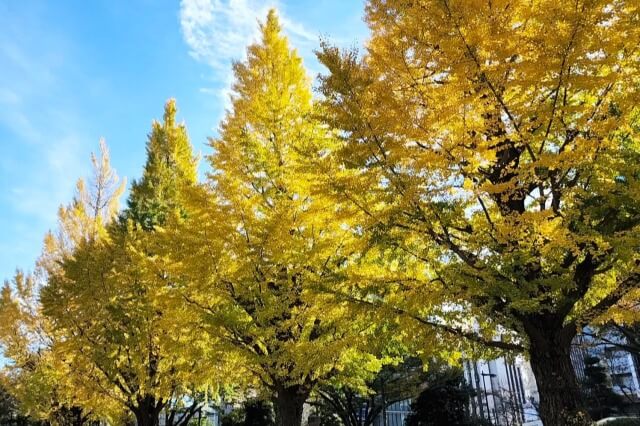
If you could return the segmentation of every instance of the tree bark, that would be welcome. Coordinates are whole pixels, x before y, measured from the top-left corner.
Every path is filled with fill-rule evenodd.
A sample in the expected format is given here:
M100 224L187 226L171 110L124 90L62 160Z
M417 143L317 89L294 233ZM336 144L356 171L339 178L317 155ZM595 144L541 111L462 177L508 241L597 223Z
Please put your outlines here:
M276 387L277 391L276 400L276 422L277 426L301 426L302 422L303 408L304 404L309 397L310 391L307 387L299 385L289 386L283 386L281 385Z
M154 397L149 395L148 395L143 398L139 398L137 407L133 410L136 420L138 426L159 426L159 418L160 412L164 405Z
M572 338L576 335L576 327L569 325L563 326L556 321L542 321L536 320L537 324L525 323L525 329L528 335L530 343L530 362L535 377L540 399L540 417L545 426L584 426L593 424L585 407L570 356ZM553 327L554 323L559 325Z
M145 410L136 410L135 414L137 426L159 426L159 415L151 411Z

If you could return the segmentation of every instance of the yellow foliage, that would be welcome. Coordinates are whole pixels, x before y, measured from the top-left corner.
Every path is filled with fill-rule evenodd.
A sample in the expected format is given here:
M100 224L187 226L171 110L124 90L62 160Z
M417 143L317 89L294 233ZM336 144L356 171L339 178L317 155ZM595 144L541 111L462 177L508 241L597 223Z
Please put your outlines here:
M333 293L345 279L344 271L352 256L356 232L332 201L316 190L322 158L332 151L337 142L332 132L315 118L310 85L299 57L282 34L274 11L261 26L262 39L248 48L246 61L234 64L235 82L233 86L232 107L220 127L220 137L210 140L214 153L208 157L212 170L207 183L188 192L185 204L189 213L183 225L167 236L173 243L170 256L175 263L172 273L183 281L185 297L192 308L199 310L209 333L215 337L220 335L266 388L279 394L294 388L301 395L308 395L317 383L336 377L351 363L369 362L364 343L373 328L370 323L360 321Z
M639 148L640 126L637 107L640 93L640 8L638 1L612 0L561 2L551 0L531 1L368 0L365 18L372 32L364 55L325 46L318 57L330 72L320 80L327 125L339 130L343 140L337 157L341 172L332 174L327 192L365 213L362 228L369 231L370 241L407 262L426 263L431 272L402 287L383 283L376 293L415 314L417 297L425 306L425 314L450 316L448 312L433 312L432 305L457 306L476 327L516 334L531 350L532 362L543 390L554 378L540 366L551 349L561 347L563 362L567 362L570 338L580 326L590 322L640 286ZM576 386L569 381L552 385L560 388L579 399ZM397 258L384 261L390 270L397 269ZM562 419L546 417L545 423L564 424ZM429 287L434 273L441 286Z

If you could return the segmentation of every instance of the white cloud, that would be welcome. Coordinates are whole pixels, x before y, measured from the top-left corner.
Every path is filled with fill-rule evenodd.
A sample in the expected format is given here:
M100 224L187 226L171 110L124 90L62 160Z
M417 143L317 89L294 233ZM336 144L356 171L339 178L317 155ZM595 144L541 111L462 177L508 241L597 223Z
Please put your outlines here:
M301 55L306 59L312 59L313 50L318 44L319 35L310 31L302 24L293 20L286 15L279 0L181 0L180 21L184 40L188 46L190 55L195 59L210 66L213 72L213 82L207 86L217 86L200 88L200 93L217 94L227 108L229 107L231 87L233 82L232 61L245 59L247 46L259 38L259 23L265 20L269 9L276 8L283 28L294 47L301 49Z
M229 68L229 64L232 59L238 59L243 55L244 47L257 36L257 16L265 15L272 3L256 8L257 4L252 4L251 0L231 0L224 2L217 0L181 0L180 21L185 41L189 47L191 56L197 60L206 63L217 70L224 71Z
M246 46L255 40L259 36L258 22L264 20L270 8L280 9L280 18L286 32L294 40L295 44L302 43L316 42L318 37L310 32L301 24L294 21L283 15L279 2L274 0L181 0L180 21L184 39L190 49L190 53L195 59L206 63L216 70L221 71L227 71L230 67L231 60L244 59Z

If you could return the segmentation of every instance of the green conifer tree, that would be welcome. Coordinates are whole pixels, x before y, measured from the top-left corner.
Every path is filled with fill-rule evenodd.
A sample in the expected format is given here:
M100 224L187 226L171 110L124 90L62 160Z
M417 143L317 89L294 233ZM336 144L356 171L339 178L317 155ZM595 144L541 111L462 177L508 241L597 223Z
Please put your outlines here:
M176 114L177 110L175 100L171 99L165 104L164 118L162 123L154 121L147 145L147 158L142 177L139 181L133 182L125 217L141 225L144 229L149 230L165 222L168 212L175 209L182 210L178 202L179 188L185 184L194 184L197 179L197 160L194 156L185 125L176 123Z
M585 398L585 402L591 416L596 420L616 414L622 408L623 402L621 396L615 393L612 388L605 366L602 365L600 358L593 356L587 356L584 360L585 365L584 369L583 392Z

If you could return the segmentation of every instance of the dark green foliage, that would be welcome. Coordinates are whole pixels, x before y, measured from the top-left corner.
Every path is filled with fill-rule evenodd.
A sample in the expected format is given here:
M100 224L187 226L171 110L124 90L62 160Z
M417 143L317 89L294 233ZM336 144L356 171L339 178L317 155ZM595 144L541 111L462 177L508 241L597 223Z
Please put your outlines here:
M247 399L241 408L236 408L221 418L221 426L270 426L275 425L273 409L270 403L259 399Z
M443 366L429 372L429 379L427 388L423 390L411 405L412 411L405 424L409 426L439 426L443 425L454 426L469 426L483 424L469 418L467 407L471 396L473 392L465 382L462 369Z
M244 426L267 426L274 425L274 413L271 404L259 399L251 399L244 402L245 415Z
M15 399L8 393L4 387L0 387L0 425L8 425L11 421L15 422L15 418L18 416L17 403Z
M16 400L7 390L3 385L0 385L0 426L43 426L44 422L37 421L21 414Z
M323 385L317 391L321 399L316 405L321 412L334 413L341 419L343 424L349 426L371 426L384 409L397 402L415 398L424 384L428 381L429 373L424 371L422 363L418 358L408 358L398 365L387 365L367 384L372 393L368 395L361 395L358 391L342 386Z
M220 423L221 426L242 426L244 422L244 408L236 408L231 411L221 416Z
M180 190L184 185L195 183L197 179L197 162L193 154L186 128L183 124L176 124L176 105L174 100L169 100L166 104L162 123L154 121L147 141L147 158L142 177L139 181L133 181L125 218L130 220L148 230L164 223L171 212L176 211L182 213L178 202Z
M585 399L586 406L592 418L596 420L612 416L622 411L624 404L622 397L614 392L611 387L605 367L600 362L600 358L593 356L589 356L584 359L585 365L584 371L585 377L583 381L583 392Z

